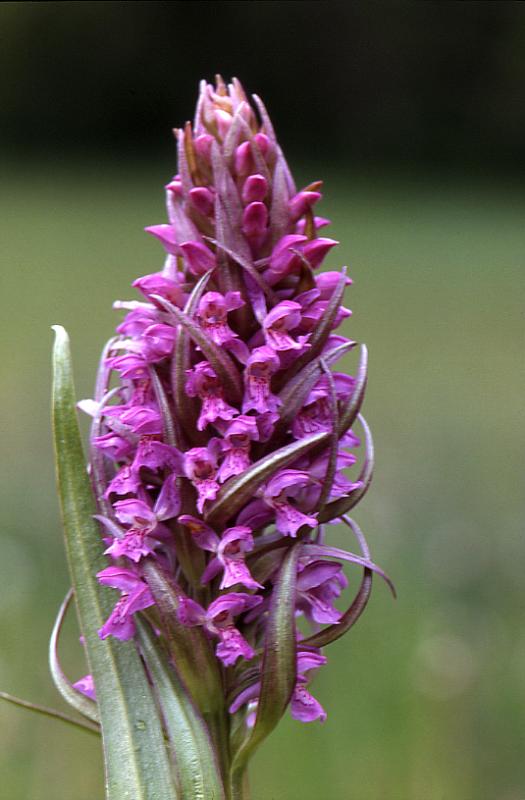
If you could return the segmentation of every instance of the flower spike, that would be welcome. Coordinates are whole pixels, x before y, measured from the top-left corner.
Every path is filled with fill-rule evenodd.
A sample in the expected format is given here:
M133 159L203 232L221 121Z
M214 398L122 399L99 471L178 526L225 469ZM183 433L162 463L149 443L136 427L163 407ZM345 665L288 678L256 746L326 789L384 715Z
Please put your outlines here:
M312 673L327 663L319 649L349 630L366 607L374 571L394 590L389 577L374 563L360 530L345 515L365 494L372 478L373 446L370 431L360 412L366 387L367 351L363 344L355 377L334 371L334 364L357 345L337 329L352 313L342 305L345 289L351 282L345 271L325 268L339 242L321 234L329 221L313 214L322 197L320 180L298 191L266 109L256 95L253 107L237 79L228 84L219 75L214 86L202 81L194 121L175 131L179 170L166 184L167 222L145 228L165 248L164 268L133 281L140 299L115 305L126 312L103 355L94 399L80 405L93 416L90 471L98 507L91 516L101 525L96 575L99 585L120 591L115 604L97 624L100 647L132 646L136 665L144 663L159 716L155 727L157 742L162 731L174 751L174 791L163 796L242 798L247 760L288 709L299 722L325 721L327 713L308 689ZM65 695L90 711L97 696L103 722L104 696L88 675L73 686L65 682L55 658L54 671ZM327 544L325 523L342 519L354 531L362 555ZM365 573L348 610L337 607L349 583L344 570L349 562ZM361 473L351 475L362 442L351 428L357 418L365 435Z

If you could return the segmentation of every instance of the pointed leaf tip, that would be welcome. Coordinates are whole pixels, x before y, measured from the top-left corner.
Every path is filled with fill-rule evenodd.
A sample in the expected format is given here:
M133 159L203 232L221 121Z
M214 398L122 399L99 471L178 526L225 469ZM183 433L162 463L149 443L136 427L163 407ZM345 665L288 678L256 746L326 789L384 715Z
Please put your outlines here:
M94 722L99 723L99 717L96 703L76 690L66 676L61 666L58 655L59 638L65 617L73 596L73 591L71 588L67 593L60 607L51 635L49 645L49 665L52 678L55 686L65 701L81 714Z

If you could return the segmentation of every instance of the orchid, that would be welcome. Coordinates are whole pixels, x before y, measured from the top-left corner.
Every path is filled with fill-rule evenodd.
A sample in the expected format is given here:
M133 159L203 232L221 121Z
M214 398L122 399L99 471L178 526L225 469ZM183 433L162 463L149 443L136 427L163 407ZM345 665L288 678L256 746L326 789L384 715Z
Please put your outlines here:
M327 713L307 688L313 672L328 663L321 649L349 631L367 605L373 572L392 582L372 560L363 534L348 514L369 489L373 464L372 438L360 411L365 391L367 356L364 344L353 376L330 369L358 345L335 331L351 312L342 305L344 290L351 282L345 271L322 270L339 242L318 233L330 223L313 213L322 196L319 180L298 191L262 101L254 95L252 105L237 79L227 86L219 76L214 86L202 82L194 120L177 131L178 172L166 183L167 222L146 228L164 249L164 268L133 281L140 299L116 301L115 309L126 312L101 357L94 398L78 405L92 417L87 482L74 410L68 342L64 329L56 328L54 410L58 474L71 573L90 673L72 685L60 669L56 649L64 606L54 634L51 663L54 680L65 698L103 732L108 800L130 797L246 800L248 759L287 710L300 722L324 721ZM327 544L330 525L342 521L355 537L358 553ZM360 582L344 570L347 564L363 571ZM351 584L356 594L350 603L342 597Z

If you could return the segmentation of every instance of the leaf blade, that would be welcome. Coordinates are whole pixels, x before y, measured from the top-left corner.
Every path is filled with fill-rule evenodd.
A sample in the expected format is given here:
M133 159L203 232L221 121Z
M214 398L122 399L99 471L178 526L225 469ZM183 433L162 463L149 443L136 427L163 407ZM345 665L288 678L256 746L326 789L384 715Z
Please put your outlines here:
M183 593L177 594L177 589L155 562L146 559L144 563L144 574L149 587L154 597L163 621L163 628L166 632L170 652L177 665L181 679L190 690L197 705L205 717L219 713L223 707L221 679L217 660L214 655L208 639L200 627L184 627L178 618L178 606ZM205 673L207 681L201 680Z
M303 643L307 646L323 647L342 637L358 620L366 608L371 594L373 577L373 571L365 566L361 582L352 602L338 622L325 627L306 638ZM370 560L371 554L365 537L355 521L344 515L342 520L352 530L358 541L363 557Z
M66 595L60 607L51 635L49 645L49 665L52 678L56 688L66 702L85 717L98 724L99 718L96 703L75 690L63 671L58 658L58 645L60 633L65 616L73 596L73 591L71 588Z
M281 566L278 579L272 593L272 601L266 627L264 651L261 669L261 686L256 721L249 738L244 741L234 758L232 769L232 781L234 785L239 783L248 760L255 750L275 727L283 715L289 703L296 681L296 650L295 607L298 557L300 546L295 544L289 548Z
M175 408L180 427L186 432L191 431L196 431L197 412L195 403L186 395L185 386L187 378L186 371L190 366L189 345L189 336L185 328L179 325L175 342L174 356L172 363L171 381ZM199 302L211 278L213 270L210 270L201 277L194 287L186 303L184 310L189 317L193 317Z
M133 642L118 642L111 639L101 641L97 633L113 606L113 592L98 585L95 574L106 565L100 544L100 535L93 517L95 510L92 493L85 467L82 447L75 409L75 398L68 335L62 327L54 325L55 341L53 352L53 424L58 488L63 517L66 548L81 630L85 640L87 659L96 685L105 756L106 800L177 800L159 718L140 658Z
M205 722L194 706L183 683L173 666L169 665L152 630L144 621L139 619L136 623L141 650L151 676L163 715L170 744L173 749L181 796L198 800L224 800L224 790L220 776L216 757Z
M61 721L98 736L100 735L100 727L95 723L84 720L78 720L58 710L30 702L4 692L0 692L0 700L3 700L11 704L31 711L53 719Z
M234 516L253 494L260 485L279 469L284 468L316 446L321 445L329 439L329 432L323 432L314 434L287 445L255 462L251 467L238 476L227 481L221 488L216 499L210 507L206 515L207 522L212 526L221 523Z
M362 343L361 348L361 355L357 373L355 386L351 396L344 410L340 415L338 427L340 437L350 428L357 416L363 402L366 389L367 380L368 352L366 345Z
M328 522L345 514L358 503L367 492L372 480L374 461L374 450L371 432L362 414L357 414L363 428L365 435L365 443L366 451L364 463L358 478L362 485L351 492L347 495L327 504L323 510L319 515L318 519L320 523Z

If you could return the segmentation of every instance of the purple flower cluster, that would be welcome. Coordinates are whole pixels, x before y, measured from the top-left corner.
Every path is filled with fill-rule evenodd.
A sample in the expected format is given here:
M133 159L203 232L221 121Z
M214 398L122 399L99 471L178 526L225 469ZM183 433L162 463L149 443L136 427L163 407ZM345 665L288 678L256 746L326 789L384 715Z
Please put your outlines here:
M319 181L297 191L263 103L255 97L255 111L237 80L227 87L219 77L215 86L202 83L194 123L176 131L179 171L166 186L168 222L146 229L161 242L167 254L163 269L133 282L142 299L114 304L127 312L102 360L95 399L80 404L93 418L91 469L107 553L112 562L97 578L122 594L99 636L134 637L134 613L156 606L144 565L154 560L177 588L179 624L189 627L200 626L211 640L224 673L230 713L243 709L252 724L260 686L258 672L272 590L287 547L299 546L296 604L297 628L297 683L291 699L291 714L300 721L325 720L325 711L306 689L311 672L326 662L305 626L317 633L323 625L337 626L345 615L334 605L348 584L342 568L345 559L372 570L376 566L362 557L325 545L324 523L344 516L338 502L365 493L367 478L348 478L360 441L350 428L359 408L360 381L328 367L356 345L334 331L352 313L340 304L345 286L351 283L343 271L317 271L337 242L319 233L330 221L315 215L314 208L321 197ZM217 504L241 476L291 444L305 441L304 451L290 460L279 459L244 501L215 513ZM93 692L90 681L78 684L82 691Z

